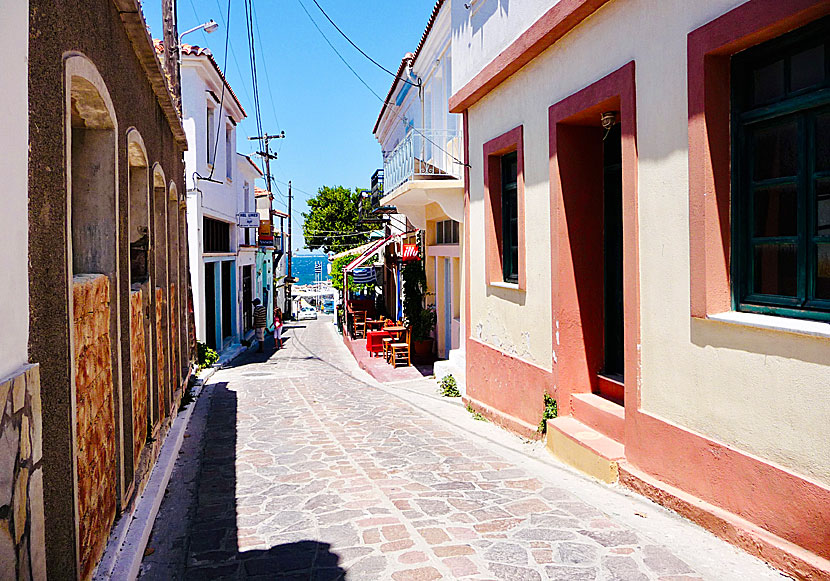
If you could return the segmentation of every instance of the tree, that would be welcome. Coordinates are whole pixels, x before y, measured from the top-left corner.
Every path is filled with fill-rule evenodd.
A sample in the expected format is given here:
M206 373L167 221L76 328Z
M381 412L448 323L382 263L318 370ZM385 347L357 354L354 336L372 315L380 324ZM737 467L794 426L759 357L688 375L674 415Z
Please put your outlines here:
M362 202L359 189L350 190L341 186L332 187L322 186L315 197L308 200L307 205L311 211L302 213L304 219L303 231L306 247L311 250L319 248L326 252L339 253L369 241L369 232L366 227L359 224L359 212Z

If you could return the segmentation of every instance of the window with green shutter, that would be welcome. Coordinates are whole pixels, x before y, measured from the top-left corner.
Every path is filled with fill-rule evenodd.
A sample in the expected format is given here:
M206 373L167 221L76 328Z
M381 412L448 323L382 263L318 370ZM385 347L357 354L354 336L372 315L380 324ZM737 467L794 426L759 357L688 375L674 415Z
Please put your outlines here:
M826 18L779 38L739 53L732 58L733 199L732 212L733 254L732 268L734 304L737 310L804 318L830 320L830 41L830 19Z

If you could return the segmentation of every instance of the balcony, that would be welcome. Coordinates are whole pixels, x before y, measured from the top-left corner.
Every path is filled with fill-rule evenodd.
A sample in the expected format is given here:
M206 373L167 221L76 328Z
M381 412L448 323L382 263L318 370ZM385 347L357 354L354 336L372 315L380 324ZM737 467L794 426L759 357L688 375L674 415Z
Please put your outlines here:
M384 157L384 188L387 195L406 182L412 180L461 179L463 175L463 164L456 160L463 159L462 142L460 132L448 130L420 129L411 129L402 142Z

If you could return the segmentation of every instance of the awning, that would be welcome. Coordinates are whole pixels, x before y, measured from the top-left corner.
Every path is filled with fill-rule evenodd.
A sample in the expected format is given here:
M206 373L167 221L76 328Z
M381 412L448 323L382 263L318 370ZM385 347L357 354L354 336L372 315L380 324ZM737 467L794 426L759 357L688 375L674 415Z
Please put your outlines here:
M344 269L344 273L350 272L364 263L370 258L384 249L387 244L405 236L415 233L417 231L407 231L407 232L391 235L382 240L375 242L364 252L357 258L348 264Z
M330 258L331 261L337 260L339 258L350 255L356 254L360 255L374 245L378 241L372 241L350 249L341 252L333 255Z

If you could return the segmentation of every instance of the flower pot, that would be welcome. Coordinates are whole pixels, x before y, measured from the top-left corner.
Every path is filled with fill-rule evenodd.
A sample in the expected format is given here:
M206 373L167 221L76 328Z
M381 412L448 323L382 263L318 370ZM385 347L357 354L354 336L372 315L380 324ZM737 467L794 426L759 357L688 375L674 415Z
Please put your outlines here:
M420 359L425 359L430 357L432 353L433 347L433 338L426 338L428 339L417 340L413 340L412 345L413 351L416 356Z

